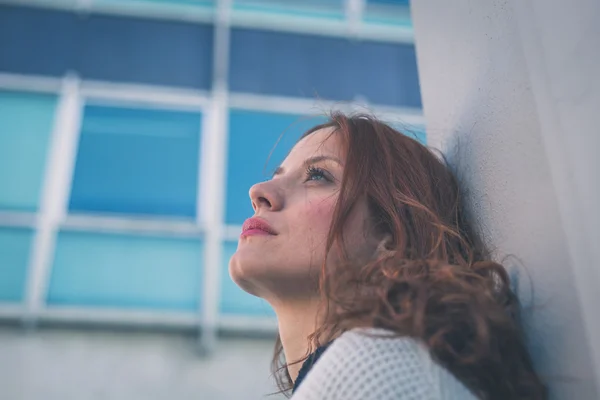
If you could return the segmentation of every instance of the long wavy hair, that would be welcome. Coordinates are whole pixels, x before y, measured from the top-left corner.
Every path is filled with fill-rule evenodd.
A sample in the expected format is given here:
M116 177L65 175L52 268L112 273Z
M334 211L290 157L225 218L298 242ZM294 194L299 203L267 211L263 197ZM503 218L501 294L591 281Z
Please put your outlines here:
M493 261L483 241L470 224L464 209L464 195L453 174L444 161L425 146L372 117L364 115L349 116L334 112L327 122L306 132L305 137L323 128L332 128L332 134L340 135L347 156L340 191L326 243L327 255L334 250L341 261L335 265L323 265L320 274L320 291L325 311L318 329L307 338L309 350L305 358L294 363L303 362L313 350L347 330L358 327L377 327L393 331L399 336L416 338L427 345L433 358L447 369L480 399L546 399L546 388L534 370L519 319L519 302L511 288L508 275L503 266ZM365 263L353 263L346 250L344 234L346 223L355 205L361 198L366 198L373 227L377 233L390 238L373 259ZM276 342L272 368L279 390L289 395L292 385L279 336Z

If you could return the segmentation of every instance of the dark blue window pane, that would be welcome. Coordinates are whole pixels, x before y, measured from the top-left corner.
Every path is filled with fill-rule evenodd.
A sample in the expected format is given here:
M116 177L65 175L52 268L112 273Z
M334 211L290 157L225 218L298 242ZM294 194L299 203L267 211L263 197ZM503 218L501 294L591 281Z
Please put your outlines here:
M60 76L70 70L78 71L83 77L90 79L209 89L211 83L213 28L209 25L171 21L101 15L79 15L75 13L42 9L5 6L0 6L0 70L19 73Z
M77 232L60 232L56 248L56 253L48 293L48 303L52 305L71 305L122 308L159 309L189 311L198 310L201 298L203 245L198 239L190 239Z
M235 91L298 97L319 98L350 101L361 97L374 104L385 104L409 107L421 107L421 102L414 45L395 43L380 43L369 41L352 41L347 39L245 29L232 29L230 80L231 89Z
M0 70L19 73L59 76L75 66L76 49L80 46L81 37L78 33L79 17L73 13L53 11L34 8L28 8L0 5Z
M207 25L188 23L93 15L84 21L83 29L84 44L81 49L81 60L78 69L83 77L100 80L137 82L161 85L190 87L206 89L210 87L212 58L212 28Z
M229 118L229 145L228 154L226 220L226 224L241 224L253 214L248 192L252 185L269 177L285 157L302 133L311 127L323 122L325 118L315 117L310 118L296 115L235 110L231 110ZM281 136L281 142L276 143Z
M201 115L197 113L97 106L87 106L85 110L70 202L70 211L85 212L156 215L194 217L196 213L196 207Z

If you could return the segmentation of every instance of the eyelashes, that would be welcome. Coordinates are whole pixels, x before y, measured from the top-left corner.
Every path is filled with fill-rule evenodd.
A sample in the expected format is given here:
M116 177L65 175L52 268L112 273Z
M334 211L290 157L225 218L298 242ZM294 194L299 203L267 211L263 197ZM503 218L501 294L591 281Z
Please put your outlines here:
M325 169L311 165L310 165L305 168L302 182L305 183L313 181L317 182L322 181L332 183L336 181L334 177L330 172ZM281 168L278 168L273 174L270 178L266 178L263 180L264 182L272 180L277 176L281 174Z
M315 181L320 181L333 182L333 179L326 170L313 166L308 166L305 173L306 177L304 182Z

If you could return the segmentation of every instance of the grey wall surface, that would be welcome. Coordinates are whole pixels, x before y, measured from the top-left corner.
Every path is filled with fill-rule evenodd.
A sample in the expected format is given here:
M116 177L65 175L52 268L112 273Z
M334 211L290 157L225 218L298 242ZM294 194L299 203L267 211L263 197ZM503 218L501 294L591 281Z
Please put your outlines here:
M600 2L592 0L562 1L554 0L414 0L412 6L418 61L429 144L443 151L469 191L470 206L475 218L500 260L509 255L517 256L504 260L511 271L523 303L532 352L538 369L550 385L552 399L596 399L600 397L597 368L600 362L599 279L599 214L594 205L600 204L600 164L595 154L600 150L597 119L600 107Z
M266 396L276 390L270 378L269 366L274 340L260 339L220 339L213 355L209 358L201 357L195 352L195 337L172 333L123 332L64 330L39 330L26 334L19 328L0 328L0 399L5 400L238 400L282 399L282 396Z

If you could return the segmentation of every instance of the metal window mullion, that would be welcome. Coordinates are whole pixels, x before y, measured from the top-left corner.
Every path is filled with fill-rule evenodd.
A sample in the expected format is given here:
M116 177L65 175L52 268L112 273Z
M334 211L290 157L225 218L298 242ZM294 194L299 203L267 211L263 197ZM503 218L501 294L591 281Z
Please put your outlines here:
M350 35L358 37L361 30L363 16L366 0L345 0L346 21L348 25L348 31Z
M202 135L208 135L206 142L207 146L204 153L207 157L203 164L203 168L207 168L205 182L202 186L205 204L202 208L204 212L206 231L202 301L200 349L206 353L211 353L214 348L218 327L219 300L220 290L220 271L222 263L222 240L224 225L224 212L227 147L228 121L228 86L227 82L229 62L231 0L218 0L214 29L212 97L211 102L209 120L206 125L209 131L204 131Z
M27 74L27 75L14 73L0 72L0 89L4 90L8 90L32 92L42 93L59 94L61 91L63 81L59 78L58 78Z
M80 94L86 98L87 103L144 107L193 111L202 110L206 115L202 126L210 127L209 120L211 99L208 92L170 87L164 87L148 85L82 80ZM322 110L333 109L350 112L355 111L370 112L385 120L389 119L402 121L412 125L425 125L421 108L390 106L378 104L363 105L352 103L328 100L260 94L234 92L228 94L228 107L257 111L289 113L298 115L315 114L321 114ZM55 93L60 93L60 79L7 73L0 73L0 89ZM208 128L203 128L201 132L206 132Z
M46 295L55 248L58 229L66 214L78 142L83 102L80 93L80 80L75 74L68 74L63 80L59 102L56 112L44 177L39 211L36 223L36 231L34 237L28 265L28 274L26 286L26 306L24 320L29 323L35 323L45 306Z
M323 110L330 110L334 109L349 113L356 112L363 112L374 115L384 120L398 120L411 125L424 125L424 120L422 109L411 107L404 107L377 105L368 105L330 100L299 98L280 96L233 92L229 94L229 107L257 111L287 113L301 115L309 115L313 114L322 115Z

